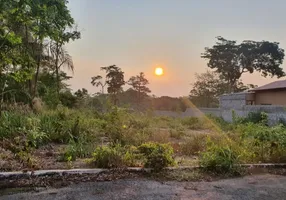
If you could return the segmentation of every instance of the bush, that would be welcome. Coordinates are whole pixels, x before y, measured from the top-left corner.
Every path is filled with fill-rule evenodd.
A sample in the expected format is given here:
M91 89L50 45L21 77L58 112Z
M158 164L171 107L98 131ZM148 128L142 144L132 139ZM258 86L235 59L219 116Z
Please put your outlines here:
M24 115L20 113L16 112L2 112L0 123L0 138L9 138L14 136L20 133L22 128L26 126L28 122L27 121L28 115Z
M286 162L286 131L284 125L278 125L273 127L269 127L259 124L254 124L250 123L246 125L241 125L237 127L237 132L240 132L241 142L248 150L248 151L253 153L254 157L253 161L260 162Z
M144 155L146 159L144 165L144 167L149 167L154 169L154 171L159 171L166 167L171 166L173 166L175 163L173 156L173 148L168 144L163 144L148 142L150 143L141 144L143 145L139 146L139 151Z
M185 134L185 127L181 124L177 124L173 126L172 127L170 130L170 136L173 138L179 139L183 137Z
M185 141L182 145L181 149L183 154L189 156L194 155L198 155L201 151L205 150L207 138L207 135L205 134L197 134L193 135Z
M268 121L268 117L267 113L263 112L250 112L245 118L237 116L233 110L232 115L232 116L234 124L240 124L253 123L258 124L267 125Z
M65 150L60 159L62 161L74 161L78 158L87 158L91 156L93 152L95 145L95 144L88 140L82 136L76 141L71 139L68 145L65 149Z
M189 129L201 129L205 126L204 125L200 119L196 117L185 117L187 118L183 118L181 121L181 123Z
M118 168L130 166L135 166L137 162L137 158L138 158L136 154L137 149L135 147L129 148L131 149L125 148L123 147L117 144L118 145L112 146L105 146L97 147L93 155L91 162L95 167L104 168Z
M268 117L267 113L263 112L250 112L246 118L245 117L244 122L259 123L264 124L262 125L267 125L268 121Z
M114 107L111 111L105 114L104 118L106 121L106 123L103 128L106 134L113 143L123 143L122 141L124 129L126 128L126 123L125 125L123 121L124 115L127 113L124 113L124 110L122 110L116 107Z
M240 157L239 153L232 145L227 142L216 144L210 141L208 141L206 151L201 153L200 158L200 166L204 168L205 170L214 172L219 173L232 173L230 174L236 173L240 170L239 169L237 165L240 163L239 157Z

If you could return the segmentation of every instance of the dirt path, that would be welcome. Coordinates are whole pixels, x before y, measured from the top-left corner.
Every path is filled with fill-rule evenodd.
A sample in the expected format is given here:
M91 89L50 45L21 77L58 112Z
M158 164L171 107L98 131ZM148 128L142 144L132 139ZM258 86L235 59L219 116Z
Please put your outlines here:
M74 200L78 199L85 200L115 200L119 199L132 200L149 200L153 199L157 200L186 199L195 199L200 200L207 199L211 200L215 199L222 200L231 200L229 199L240 200L256 199L263 200L281 200L286 199L286 176L264 175L249 176L241 178L223 180L212 182L168 182L162 183L155 181L144 179L136 179L121 180L106 182L101 182L83 183L59 189L50 189L39 192L20 193L12 195L4 196L0 197L1 200L14 200L18 199L27 200Z

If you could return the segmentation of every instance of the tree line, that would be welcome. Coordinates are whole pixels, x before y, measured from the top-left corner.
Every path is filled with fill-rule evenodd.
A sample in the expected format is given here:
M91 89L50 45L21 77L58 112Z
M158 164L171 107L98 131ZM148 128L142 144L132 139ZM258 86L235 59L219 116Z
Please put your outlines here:
M80 39L81 35L67 6L68 0L1 0L0 6L0 114L6 103L18 103L29 104L32 108L33 99L41 99L48 107L53 108L60 104L70 107L78 107L85 105L100 107L105 102L109 100L112 105L131 105L136 108L140 107L171 110L182 110L186 108L179 98L162 97L158 98L148 95L152 92L148 87L149 82L143 71L125 81L124 73L120 67L113 65L101 68L103 75L96 75L91 78L91 84L101 91L94 96L90 96L87 90L83 88L73 93L66 81L72 78L63 69L67 69L73 72L75 67L71 56L65 48L66 44L74 40ZM255 85L244 85L240 80L243 73L258 71L264 76L274 76L281 77L286 76L281 66L284 58L284 50L279 47L279 43L264 41L259 42L247 40L239 43L218 36L216 44L205 50L201 57L208 61L208 67L213 70L197 75L190 94L194 105L212 107L218 104L218 96L224 93L242 91ZM123 91L124 84L130 86L129 90Z

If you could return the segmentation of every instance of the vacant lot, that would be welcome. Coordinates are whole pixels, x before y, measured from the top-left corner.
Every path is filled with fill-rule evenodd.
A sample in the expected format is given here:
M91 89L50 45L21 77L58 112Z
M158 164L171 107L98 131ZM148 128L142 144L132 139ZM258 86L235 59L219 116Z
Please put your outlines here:
M61 107L54 110L44 110L40 113L36 114L30 111L16 110L3 112L0 124L0 171L76 168L114 168L137 167L151 167L158 171L168 166L195 166L199 165L208 171L212 171L220 174L225 173L240 174L240 169L236 168L237 164L250 163L272 162L277 163L286 161L286 130L283 124L272 127L266 126L267 116L263 113L256 113L244 119L234 117L234 124L226 123L222 119L211 116L205 116L200 118L190 117L182 118L160 117L154 116L152 112L136 113L124 108L112 107L106 112L100 113L90 110L74 110Z

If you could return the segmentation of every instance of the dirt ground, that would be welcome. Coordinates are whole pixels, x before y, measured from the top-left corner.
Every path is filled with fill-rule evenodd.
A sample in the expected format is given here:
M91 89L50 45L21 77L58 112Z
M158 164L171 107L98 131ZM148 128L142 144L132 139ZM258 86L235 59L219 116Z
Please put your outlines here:
M86 200L117 200L121 199L128 200L147 200L151 199L162 200L192 199L203 200L211 200L215 199L224 200L244 200L249 199L256 200L281 200L286 199L286 177L275 175L266 174L262 175L247 176L242 178L228 179L211 182L173 182L175 181L160 182L143 178L117 180L113 181L81 183L58 189L40 189L36 192L19 193L0 197L0 200L14 200L18 199L27 200L73 200L77 199Z
M55 144L51 143L43 146L37 149L32 149L28 156L23 156L20 160L19 156L17 157L11 150L18 147L20 145L14 145L13 141L4 140L6 141L0 141L0 171L21 171L26 169L30 170L49 169L58 169L81 168L88 168L92 167L87 164L87 159L82 159L78 158L71 163L64 162L60 161L61 154L62 154L67 146L66 144ZM165 143L170 143L174 150L175 154L175 158L179 166L196 166L198 163L196 156L185 156L180 153L181 144L185 142L186 138L187 138L191 135L198 134L206 134L210 133L206 131L188 130L185 136L179 139L174 138L170 137L170 134L167 129L160 129L154 137L154 141ZM32 164L27 164L29 163L28 159L32 160ZM103 137L104 141L108 139Z

